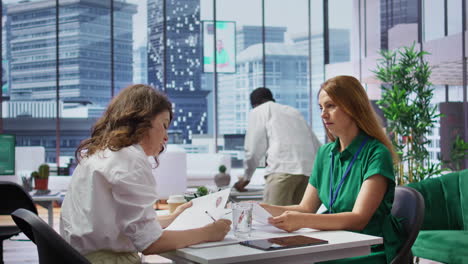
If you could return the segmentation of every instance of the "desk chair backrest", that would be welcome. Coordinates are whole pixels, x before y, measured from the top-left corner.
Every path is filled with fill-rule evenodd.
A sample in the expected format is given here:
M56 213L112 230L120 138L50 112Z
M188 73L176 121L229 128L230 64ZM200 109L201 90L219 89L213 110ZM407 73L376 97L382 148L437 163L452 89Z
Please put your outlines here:
M413 256L411 250L411 248L421 228L424 217L424 199L420 193L413 188L401 186L397 186L395 190L395 196L391 214L399 218L403 218L402 223L407 235L407 239L403 244L396 257L392 260L391 264L412 263Z
M90 264L90 262L69 244L45 222L38 216L32 212L24 209L18 209L12 213L12 217L16 224L23 232L27 236L35 243L37 247L40 264L47 263L65 263L76 264L81 263Z
M0 181L0 215L9 215L17 209L20 208L24 208L29 210L37 214L37 210L32 199L28 193L19 185L15 183L11 182L4 181ZM3 263L3 241L13 236L18 235L21 231L20 229L13 225L9 226L0 226L0 263Z
M37 210L31 197L21 186L13 182L0 181L0 201L2 201L0 204L0 215L10 215L14 211L19 208L24 208L29 210L37 214Z

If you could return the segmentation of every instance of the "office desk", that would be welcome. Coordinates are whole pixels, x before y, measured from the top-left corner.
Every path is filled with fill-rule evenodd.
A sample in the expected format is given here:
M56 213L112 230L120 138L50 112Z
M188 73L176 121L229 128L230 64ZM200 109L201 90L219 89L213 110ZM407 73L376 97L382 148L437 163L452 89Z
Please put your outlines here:
M236 244L204 248L186 248L173 251L163 254L164 257L171 259L177 263L202 263L207 264L230 263L249 263L253 264L266 263L310 263L365 255L370 254L370 246L383 243L383 238L372 236L346 231L317 231L309 233L301 233L301 235L311 236L317 238L328 240L329 244L302 247L272 251L265 251Z
M53 226L53 217L54 219L53 212L53 202L55 201L59 201L63 198L60 192L56 192L52 191L52 195L39 195L37 196L33 194L31 196L34 202L47 209L48 211L48 223L52 228Z
M264 186L257 185L253 185L251 186L249 185L246 187L247 191L245 192L239 192L234 188L231 189L231 191L230 196L233 201L237 202L245 200L260 200L260 202L263 198Z

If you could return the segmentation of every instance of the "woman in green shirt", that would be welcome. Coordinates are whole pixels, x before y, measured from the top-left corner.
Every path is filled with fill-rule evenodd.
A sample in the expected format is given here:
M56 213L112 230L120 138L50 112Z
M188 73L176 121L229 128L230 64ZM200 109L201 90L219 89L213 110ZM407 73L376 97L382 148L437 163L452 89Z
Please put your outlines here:
M400 246L405 235L399 222L391 214L395 185L393 167L393 161L397 161L397 156L372 107L364 89L356 78L349 76L338 76L328 80L322 85L318 96L322 119L327 131L327 135L331 142L322 146L318 151L308 186L302 200L299 205L286 206L261 205L274 216L268 220L272 225L289 232L305 227L323 230L350 230L383 237L385 248L382 244L373 248L373 252L380 252L365 257L346 259L338 262L375 263L386 263L392 260ZM328 211L323 214L315 214L322 202Z

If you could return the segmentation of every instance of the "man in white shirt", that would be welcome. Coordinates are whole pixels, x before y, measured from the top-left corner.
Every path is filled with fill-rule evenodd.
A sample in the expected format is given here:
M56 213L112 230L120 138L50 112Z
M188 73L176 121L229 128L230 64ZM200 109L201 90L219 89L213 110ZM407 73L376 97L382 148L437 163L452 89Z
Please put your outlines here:
M292 107L276 103L270 90L262 87L254 90L250 95L250 99L253 110L250 111L244 147L245 151L244 166L245 171L243 179L239 180L234 186L238 191L244 191L261 159L266 155L265 186L263 202L275 205L284 205L299 204L302 198L310 176L317 151L321 144L298 110Z

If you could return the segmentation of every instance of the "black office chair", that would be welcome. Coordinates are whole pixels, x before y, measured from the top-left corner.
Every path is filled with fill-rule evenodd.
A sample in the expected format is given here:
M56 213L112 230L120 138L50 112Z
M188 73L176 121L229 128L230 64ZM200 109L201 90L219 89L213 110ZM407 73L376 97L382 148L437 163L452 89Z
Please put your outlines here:
M402 223L405 230L408 236L402 247L390 264L404 264L413 263L413 255L411 251L411 248L417 237L423 222L425 205L424 203L424 199L420 193L413 188L401 186L397 186L395 190L395 196L391 214L399 218L403 218Z
M12 213L12 217L16 224L23 232L29 238L37 245L39 260L40 264L44 263L51 264L57 263L86 264L90 264L90 262L69 244L45 222L37 215L32 212L25 209L18 209Z
M31 197L21 186L17 184L12 182L0 181L0 200L2 201L0 204L0 215L6 215L10 216L12 212L19 208L24 208L29 210L37 214L37 210L33 201ZM0 226L0 263L3 263L3 241L13 236L17 235L22 231L16 226Z

